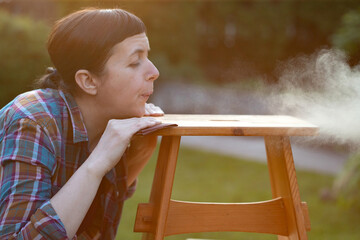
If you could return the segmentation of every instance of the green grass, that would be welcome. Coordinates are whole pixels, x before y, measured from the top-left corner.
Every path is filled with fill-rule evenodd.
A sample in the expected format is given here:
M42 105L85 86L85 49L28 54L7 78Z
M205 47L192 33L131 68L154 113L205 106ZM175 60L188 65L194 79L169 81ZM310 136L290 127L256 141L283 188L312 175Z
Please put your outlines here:
M271 194L268 171L265 164L249 161L181 147L179 155L172 195L172 199L193 201L234 202L240 202L259 201L271 199ZM312 228L308 233L309 239L320 240L343 240L360 239L360 213L341 208L334 202L324 202L319 199L319 193L322 189L331 187L334 177L320 174L302 171L297 171L301 199L308 203ZM117 237L118 240L141 240L141 233L133 233L137 204L148 202L156 161L155 156L140 175L137 190L133 197L126 201ZM223 232L221 233L206 233L169 236L164 239L169 240L184 240L188 238L220 239L225 240L254 239L277 239L275 235L266 234ZM157 152L153 155L157 156Z

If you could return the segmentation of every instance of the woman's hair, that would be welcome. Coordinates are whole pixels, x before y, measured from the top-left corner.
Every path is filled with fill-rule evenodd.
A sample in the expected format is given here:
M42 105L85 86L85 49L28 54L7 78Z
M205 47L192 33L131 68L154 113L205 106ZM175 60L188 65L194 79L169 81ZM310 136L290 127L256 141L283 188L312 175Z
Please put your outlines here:
M50 34L47 45L48 52L55 68L48 68L47 73L36 82L37 87L42 88L60 88L72 92L78 88L74 79L76 72L81 69L85 69L94 74L100 76L104 68L106 62L111 55L111 51L113 46L127 38L147 31L143 22L136 16L122 9L84 9L71 14L56 22Z

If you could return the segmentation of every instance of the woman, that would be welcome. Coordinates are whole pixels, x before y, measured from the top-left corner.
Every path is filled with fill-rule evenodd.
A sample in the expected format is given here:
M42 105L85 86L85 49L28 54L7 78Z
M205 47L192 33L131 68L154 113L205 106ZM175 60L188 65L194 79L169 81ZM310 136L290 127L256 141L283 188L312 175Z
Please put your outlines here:
M149 45L144 24L139 18L123 10L117 9L102 10L94 9L86 9L69 15L56 23L48 40L48 51L55 68L51 70L38 82L40 89L21 94L0 111L0 239L111 239L115 238L124 200L130 196L134 190L137 177L151 155L156 144L156 137L132 137L137 131L161 123L157 120L143 115L163 115L162 109L146 103L153 90L153 83L158 77L158 71L148 58Z

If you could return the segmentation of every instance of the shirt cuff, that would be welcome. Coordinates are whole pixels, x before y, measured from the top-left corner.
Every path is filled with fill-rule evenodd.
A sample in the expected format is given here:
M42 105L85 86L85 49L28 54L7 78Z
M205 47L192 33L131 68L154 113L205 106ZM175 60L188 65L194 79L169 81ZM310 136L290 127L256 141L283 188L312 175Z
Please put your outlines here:
M49 237L47 238L49 239L68 239L64 225L55 211L55 210L50 202L50 200L48 200L39 208L31 218L31 222L32 222L36 230L43 236Z

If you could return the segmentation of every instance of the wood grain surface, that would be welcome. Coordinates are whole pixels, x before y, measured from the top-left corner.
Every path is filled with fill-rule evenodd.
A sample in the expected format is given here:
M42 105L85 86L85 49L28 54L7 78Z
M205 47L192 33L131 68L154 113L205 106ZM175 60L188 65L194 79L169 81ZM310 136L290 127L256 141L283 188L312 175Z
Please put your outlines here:
M309 136L316 135L318 131L317 126L303 120L294 117L281 115L210 115L176 114L167 114L157 118L164 123L170 123L177 124L179 127L173 127L156 131L155 135L170 136L285 136Z

